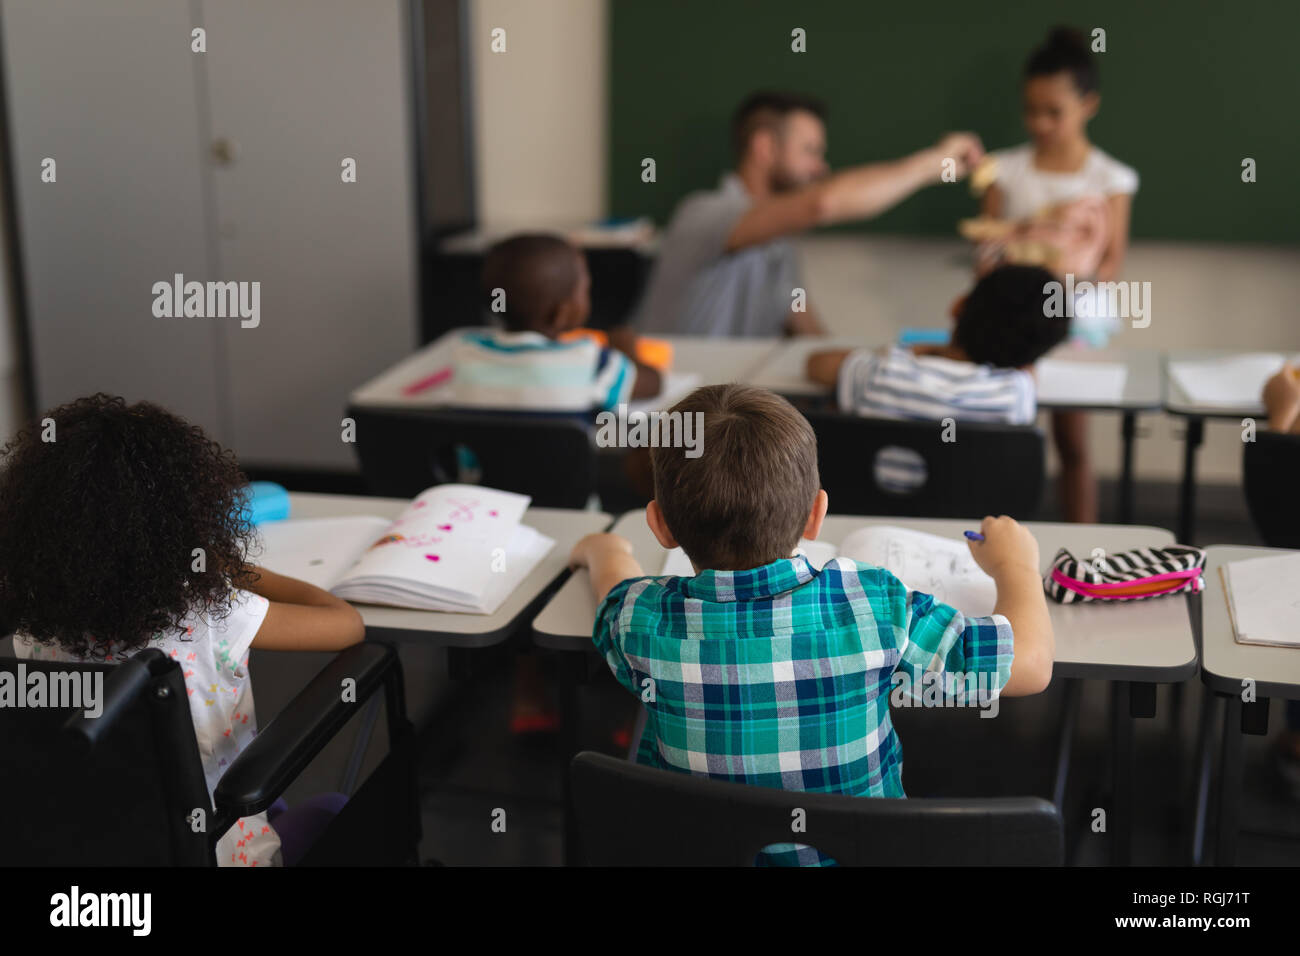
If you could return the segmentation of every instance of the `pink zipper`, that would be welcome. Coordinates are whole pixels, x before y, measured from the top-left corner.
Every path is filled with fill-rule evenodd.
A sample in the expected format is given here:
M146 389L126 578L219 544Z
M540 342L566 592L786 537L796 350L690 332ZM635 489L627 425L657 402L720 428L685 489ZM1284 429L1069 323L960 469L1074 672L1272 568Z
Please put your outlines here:
M1098 584L1090 584L1067 576L1058 569L1053 568L1051 577L1054 582L1076 593L1091 597L1099 597L1111 600L1131 600L1163 595L1179 590L1190 580L1194 581L1193 590L1200 591L1202 569L1195 568L1179 572L1170 572L1125 582L1114 582ZM1165 580L1171 581L1169 587L1141 594L1108 596L1107 591L1132 587L1139 583Z

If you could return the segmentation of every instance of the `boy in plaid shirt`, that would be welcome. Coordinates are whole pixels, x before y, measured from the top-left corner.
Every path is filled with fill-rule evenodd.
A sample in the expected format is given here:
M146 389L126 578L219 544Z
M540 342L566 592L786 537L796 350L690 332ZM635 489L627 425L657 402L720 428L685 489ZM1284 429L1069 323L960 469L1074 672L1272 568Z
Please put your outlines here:
M888 570L837 557L819 572L794 551L800 537L817 538L829 501L819 482L816 439L806 419L783 399L762 389L725 384L698 389L671 410L688 415L703 412L703 454L688 458L683 448L652 448L656 498L647 505L647 523L664 548L682 546L697 573L694 577L646 577L627 540L612 534L588 535L573 548L571 566L588 568L599 607L592 636L619 682L647 702L648 720L636 761L653 766L754 785L865 796L903 797L901 748L887 707L897 671L916 696L940 674L945 692L960 699L971 686L1014 697L1042 692L1050 681L1055 645L1040 578L1037 542L1011 517L986 517L980 527L986 540L969 544L975 560L996 582L998 598L993 616L973 619L921 592L909 591Z

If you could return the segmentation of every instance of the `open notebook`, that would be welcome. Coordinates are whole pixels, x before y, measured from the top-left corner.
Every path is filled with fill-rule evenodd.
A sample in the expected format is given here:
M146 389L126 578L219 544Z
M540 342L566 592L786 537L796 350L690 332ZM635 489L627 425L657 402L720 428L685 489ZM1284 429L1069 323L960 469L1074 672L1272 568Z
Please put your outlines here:
M1300 647L1300 632L1295 624L1300 615L1300 554L1254 558L1232 562L1219 567L1236 642L1243 644Z
M290 520L259 527L265 548L258 562L270 570L307 580L347 600L426 610L492 614L554 546L554 540L521 523L529 497L475 486L443 485L427 490L415 498L395 521L375 516Z
M836 556L888 569L909 589L931 594L938 601L956 608L968 616L977 617L991 614L997 601L994 581L977 566L964 540L957 540L889 525L871 525L850 532L837 547L825 542L801 540L795 551L802 552L812 566L819 569ZM694 572L684 552L678 547L668 553L661 573L667 575L692 576Z

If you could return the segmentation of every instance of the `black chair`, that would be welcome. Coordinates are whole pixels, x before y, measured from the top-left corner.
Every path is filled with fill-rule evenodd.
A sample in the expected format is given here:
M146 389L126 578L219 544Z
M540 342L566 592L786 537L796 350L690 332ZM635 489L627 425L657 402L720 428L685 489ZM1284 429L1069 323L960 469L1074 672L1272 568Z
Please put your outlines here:
M647 767L602 754L583 752L574 757L569 768L569 825L577 828L573 845L582 864L598 866L631 865L752 866L760 849L773 844L797 842L812 846L842 865L878 866L917 865L1062 865L1064 857L1062 820L1058 809L1046 800L1030 797L965 800L920 798L879 799L801 792L736 784ZM804 810L805 832L791 832L794 810Z
M1266 545L1281 548L1300 548L1300 502L1296 498L1297 476L1300 472L1300 435L1260 430L1252 442L1243 442L1243 484L1249 514L1256 529Z
M532 496L534 506L583 509L596 487L596 454L589 428L575 418L455 412L437 410L395 411L352 408L349 413L356 423L356 447L364 479L372 494L409 498L433 485L454 482L474 484Z
M832 513L841 514L965 518L1004 513L1023 520L1033 518L1039 506L1045 481L1045 438L1037 427L957 421L951 428L955 440L944 441L946 428L941 422L868 418L832 411L804 411L817 436L821 482L829 497ZM877 483L874 466L877 454L891 446L914 452L925 463L926 482L910 493L895 492Z
M406 718L401 668L395 651L371 642L342 651L261 731L225 771L210 802L180 666L157 649L146 649L122 664L84 664L0 658L0 679L41 674L49 687L102 672L101 714L85 717L85 699L60 701L84 706L0 707L0 815L17 822L0 848L0 864L20 866L214 866L216 841L241 817L265 811L373 694L384 692L390 741L388 754L305 855L300 865L391 865L417 862L420 827L413 730ZM356 702L342 700L343 679L355 679ZM197 833L191 817L202 810L202 827Z

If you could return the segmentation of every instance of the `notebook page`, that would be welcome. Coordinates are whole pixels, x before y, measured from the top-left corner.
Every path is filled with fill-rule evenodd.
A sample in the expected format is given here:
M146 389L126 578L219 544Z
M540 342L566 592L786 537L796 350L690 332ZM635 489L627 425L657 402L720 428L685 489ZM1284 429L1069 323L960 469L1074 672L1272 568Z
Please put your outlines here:
M1037 362L1037 399L1043 403L1104 404L1117 402L1122 398L1127 378L1128 367L1121 363L1072 361L1044 359Z
M1238 643L1300 647L1300 554L1245 559L1223 565L1224 591Z
M1202 405L1253 406L1260 402L1262 389L1266 380L1284 365L1284 356L1279 353L1252 353L1216 359L1177 361L1170 362L1168 366L1169 375L1180 387L1191 403Z
M252 557L255 563L272 571L294 577L327 590L333 586L356 561L390 527L390 519L372 516L351 516L346 517L311 519L291 519L258 526L263 549Z
M422 492L368 549L348 572L336 583L334 591L341 596L362 599L352 586L382 582L420 593L433 594L472 606L480 603L491 583L493 561L509 545L529 501L529 497L477 486L443 485Z
M892 573L909 589L931 594L937 600L973 617L992 615L997 596L994 581L979 568L971 555L965 540L952 539L894 526L879 525L866 527L850 533L841 544L839 551L843 556L884 568Z

